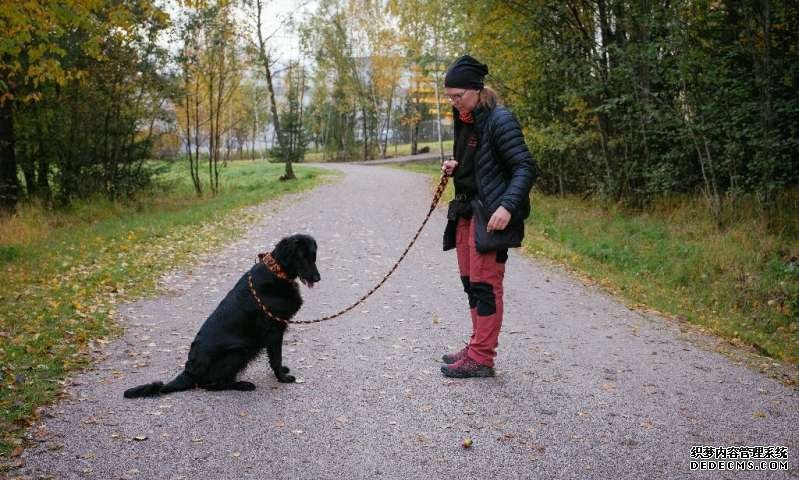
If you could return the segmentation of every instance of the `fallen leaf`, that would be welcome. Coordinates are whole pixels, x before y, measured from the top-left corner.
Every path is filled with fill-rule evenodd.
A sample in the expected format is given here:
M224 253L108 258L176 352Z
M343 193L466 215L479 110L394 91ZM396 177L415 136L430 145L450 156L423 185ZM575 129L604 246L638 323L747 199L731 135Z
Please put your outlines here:
M148 439L148 436L144 435L138 435L133 437L133 439L136 441L143 441Z

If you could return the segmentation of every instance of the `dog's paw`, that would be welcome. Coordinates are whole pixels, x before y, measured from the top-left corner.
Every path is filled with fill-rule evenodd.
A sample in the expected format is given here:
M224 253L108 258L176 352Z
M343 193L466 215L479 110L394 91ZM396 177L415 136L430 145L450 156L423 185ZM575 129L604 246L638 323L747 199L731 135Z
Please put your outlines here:
M295 382L296 378L294 376L290 375L282 375L277 377L278 381L282 383L291 383Z
M236 390L243 391L252 391L256 389L256 387L253 383L245 381L239 381L234 384L233 388Z
M290 371L289 367L285 366L281 366L283 367L280 367L280 372L283 374L288 374Z

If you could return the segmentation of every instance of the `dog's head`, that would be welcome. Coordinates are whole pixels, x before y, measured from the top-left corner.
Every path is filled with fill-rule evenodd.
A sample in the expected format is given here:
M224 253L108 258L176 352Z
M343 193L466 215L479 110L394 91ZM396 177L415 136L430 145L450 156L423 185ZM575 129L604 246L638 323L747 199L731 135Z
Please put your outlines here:
M316 265L317 243L311 236L302 234L295 234L279 241L272 252L272 257L279 263L282 268L290 278L298 278L307 286L312 288L321 278Z

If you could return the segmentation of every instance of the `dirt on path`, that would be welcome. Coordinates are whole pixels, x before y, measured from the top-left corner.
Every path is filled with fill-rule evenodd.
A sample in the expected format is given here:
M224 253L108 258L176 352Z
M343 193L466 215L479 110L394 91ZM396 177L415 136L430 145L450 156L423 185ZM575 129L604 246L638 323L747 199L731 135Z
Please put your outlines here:
M170 380L181 368L194 333L236 280L252 265L256 253L270 249L281 237L299 231L317 238L322 281L313 290L303 289L305 304L297 318L314 319L349 305L380 280L406 246L425 214L431 195L428 177L379 166L335 165L344 175L334 183L258 207L265 216L236 243L164 278L162 294L121 307L125 335L107 345L96 368L70 379L67 400L48 408L41 424L29 432L37 444L22 455L26 466L8 473L11 478L96 479L340 479L539 478L546 479L799 478L799 394L783 385L684 339L673 323L632 311L607 295L563 273L512 252L505 277L505 316L495 379L450 380L440 376L440 354L461 347L469 332L468 307L456 270L454 253L441 251L444 211L437 211L415 247L385 286L347 316L327 323L291 327L285 339L284 362L300 380L295 384L278 384L263 357L241 375L258 386L254 392L189 391L150 399L124 400L124 389L152 380ZM790 471L691 471L692 446L734 447L786 446ZM471 449L460 446L465 436L474 440Z

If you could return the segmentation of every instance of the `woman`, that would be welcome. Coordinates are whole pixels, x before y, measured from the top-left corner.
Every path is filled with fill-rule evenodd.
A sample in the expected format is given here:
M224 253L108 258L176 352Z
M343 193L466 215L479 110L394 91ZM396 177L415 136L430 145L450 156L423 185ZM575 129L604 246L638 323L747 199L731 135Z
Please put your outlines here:
M445 76L445 89L454 109L454 157L442 164L442 172L454 177L455 197L449 206L447 227L444 236L444 250L456 249L460 276L469 301L472 323L472 333L468 344L460 352L443 355L442 373L448 377L494 377L494 363L503 314L503 282L508 248L519 246L523 236L524 220L530 213L529 193L536 175L535 163L525 144L519 123L510 112L498 104L497 93L484 85L484 78L488 73L487 66L465 54L451 65ZM489 232L502 231L516 239L495 245L491 251L478 251L475 241L475 208L485 208L488 220L484 228Z

